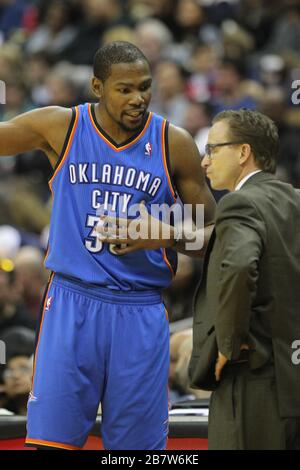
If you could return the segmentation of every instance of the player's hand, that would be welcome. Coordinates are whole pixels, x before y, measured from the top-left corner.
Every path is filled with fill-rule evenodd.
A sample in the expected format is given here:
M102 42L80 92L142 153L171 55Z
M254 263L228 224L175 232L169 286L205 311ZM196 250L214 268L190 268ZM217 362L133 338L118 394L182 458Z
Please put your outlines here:
M140 217L136 219L129 219L107 216L100 216L100 223L95 227L98 233L98 237L102 242L114 245L114 252L119 255L124 255L142 249L156 250L155 249L171 247L174 243L174 228L164 223L150 215L147 210L143 200L139 206Z

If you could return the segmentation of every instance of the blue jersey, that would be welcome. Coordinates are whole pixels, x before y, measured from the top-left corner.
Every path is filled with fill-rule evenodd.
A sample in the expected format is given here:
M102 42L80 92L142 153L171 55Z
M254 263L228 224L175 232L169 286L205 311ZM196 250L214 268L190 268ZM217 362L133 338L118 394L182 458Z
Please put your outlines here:
M172 250L142 250L122 256L115 255L110 245L103 243L97 238L95 228L99 220L100 209L114 212L121 217L125 217L131 206L145 200L148 208L153 204L166 204L170 206L175 202L175 194L168 169L168 123L160 116L150 113L146 116L142 129L125 143L117 146L96 121L94 104L84 104L75 108L62 154L49 183L53 198L53 202L48 249L45 266L52 271L87 283L124 291L161 289L169 286L176 268L176 253Z

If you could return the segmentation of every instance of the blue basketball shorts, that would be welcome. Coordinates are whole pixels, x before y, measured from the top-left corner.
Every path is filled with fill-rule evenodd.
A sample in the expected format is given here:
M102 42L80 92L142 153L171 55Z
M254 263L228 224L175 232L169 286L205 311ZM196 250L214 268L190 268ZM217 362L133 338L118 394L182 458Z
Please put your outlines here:
M101 432L104 448L111 450L165 450L168 431L168 385L169 357L169 325L166 311L158 291L133 291L128 293L87 285L55 274L51 277L46 295L35 354L33 384L28 403L27 437L25 444L35 446L48 446L65 449L78 449L82 448L95 421L100 402L102 406Z

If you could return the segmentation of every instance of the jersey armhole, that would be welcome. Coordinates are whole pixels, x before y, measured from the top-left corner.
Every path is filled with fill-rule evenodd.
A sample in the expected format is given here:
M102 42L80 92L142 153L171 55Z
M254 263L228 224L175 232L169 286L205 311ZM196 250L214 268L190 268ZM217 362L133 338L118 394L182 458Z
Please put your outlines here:
M165 164L165 169L171 192L174 199L175 200L177 199L177 195L178 195L176 188L176 187L172 174L170 162L169 143L169 123L168 121L164 121L163 130L163 149Z
M68 129L60 155L54 167L51 175L48 180L49 185L56 173L66 154L67 149L69 146L70 141L72 132L75 127L75 121L77 121L78 113L76 109L76 107L72 107L72 115L70 123Z

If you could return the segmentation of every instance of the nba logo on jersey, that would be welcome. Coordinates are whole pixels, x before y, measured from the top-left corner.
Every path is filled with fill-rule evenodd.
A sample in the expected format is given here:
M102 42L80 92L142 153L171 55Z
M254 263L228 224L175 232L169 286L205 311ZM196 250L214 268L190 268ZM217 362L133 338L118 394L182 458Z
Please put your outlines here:
M29 403L31 401L37 401L37 397L34 396L32 391L30 391L29 396L29 401L28 399Z
M52 296L48 298L46 304L46 311L49 311L51 307L53 298Z
M150 143L151 142L147 142L147 144L145 146L145 155L150 156L151 156L152 152L152 147Z

